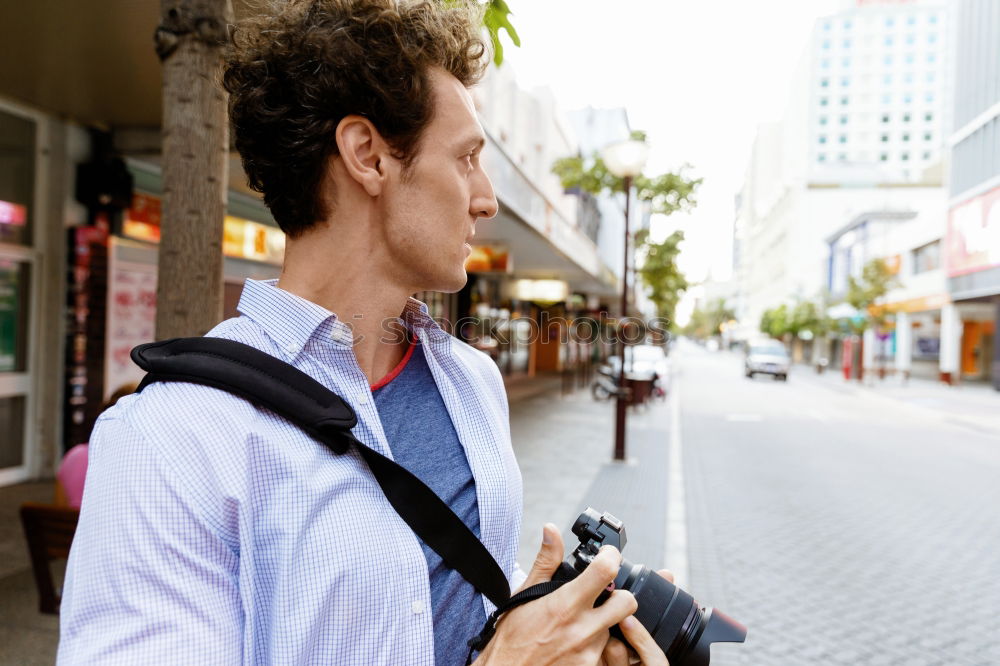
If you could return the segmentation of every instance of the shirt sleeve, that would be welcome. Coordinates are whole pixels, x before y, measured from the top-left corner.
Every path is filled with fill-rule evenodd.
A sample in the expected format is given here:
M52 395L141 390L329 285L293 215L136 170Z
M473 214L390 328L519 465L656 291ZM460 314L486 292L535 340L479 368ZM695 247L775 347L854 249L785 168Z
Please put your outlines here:
M157 450L135 428L118 418L104 418L98 423L91 440L88 470L79 524L70 554L61 609L61 635L58 664L89 664L192 663L237 664L241 662L243 614L238 585L238 555L210 525L187 491L182 477L164 461Z
M512 572L510 578L510 586L512 593L517 591L524 583L527 579L527 573L520 567L519 563L515 560Z

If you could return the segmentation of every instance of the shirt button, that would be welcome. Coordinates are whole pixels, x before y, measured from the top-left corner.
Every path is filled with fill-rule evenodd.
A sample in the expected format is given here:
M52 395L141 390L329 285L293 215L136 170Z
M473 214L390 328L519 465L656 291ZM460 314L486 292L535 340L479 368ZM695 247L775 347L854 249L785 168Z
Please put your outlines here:
M368 398L366 394L362 393L358 393L356 396L356 400L357 404L362 405L366 405L368 402Z
M417 600L411 603L411 609L414 614L421 614L424 610L424 602Z
M292 342L285 346L285 351L290 354L296 354L301 351L301 346L296 343Z

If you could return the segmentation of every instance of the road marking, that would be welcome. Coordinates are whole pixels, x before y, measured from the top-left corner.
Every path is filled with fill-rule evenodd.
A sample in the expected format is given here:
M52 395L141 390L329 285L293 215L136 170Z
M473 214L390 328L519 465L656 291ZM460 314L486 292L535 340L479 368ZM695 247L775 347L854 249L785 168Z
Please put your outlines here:
M688 580L688 546L683 468L682 463L682 450L680 418L679 383L675 377L671 387L671 425L669 451L669 477L667 513L666 545L664 556L665 565L674 573L675 583L683 588Z
M729 422L759 422L763 420L761 414L742 414L734 413L725 415L725 420Z

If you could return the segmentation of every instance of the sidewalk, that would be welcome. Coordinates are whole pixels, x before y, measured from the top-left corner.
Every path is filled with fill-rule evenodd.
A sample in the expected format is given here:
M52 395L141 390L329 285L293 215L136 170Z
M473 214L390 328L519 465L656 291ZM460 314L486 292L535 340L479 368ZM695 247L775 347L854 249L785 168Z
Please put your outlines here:
M669 402L657 402L629 411L627 426L627 463L612 462L614 438L614 402L594 402L586 388L562 397L555 391L511 402L511 422L513 446L522 472L524 485L524 513L518 562L528 572L540 545L542 524L553 521L562 531L568 553L578 542L570 530L576 518L587 506L612 513L624 522L628 538L625 555L630 561L656 568L664 567L668 467L669 421Z
M24 501L49 502L53 499L53 482L30 482L0 488L0 647L0 664L23 666L54 664L58 639L58 617L51 615L44 615L38 612L38 598L19 516L19 508ZM55 576L60 573L53 567Z

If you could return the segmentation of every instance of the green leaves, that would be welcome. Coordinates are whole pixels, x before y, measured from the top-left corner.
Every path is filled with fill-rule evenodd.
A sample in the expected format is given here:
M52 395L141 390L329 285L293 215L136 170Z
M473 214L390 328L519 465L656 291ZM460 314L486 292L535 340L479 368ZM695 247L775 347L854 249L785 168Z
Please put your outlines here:
M678 230L659 243L649 243L647 230L641 230L635 234L636 249L646 255L637 274L649 292L650 299L657 308L658 316L672 321L677 303L689 284L677 267L676 259L680 252L679 244L685 236ZM693 208L696 204L694 195L702 180L688 178L684 173L685 167L675 173L666 173L651 178L644 175L634 177L633 182L638 200L650 203L650 214L668 214ZM564 189L585 191L596 196L606 193L624 193L624 179L612 175L597 152L586 159L580 155L561 158L553 163L551 171L559 177ZM646 133L640 130L632 130L630 139L646 141Z
M728 307L724 299L718 298L705 309L698 308L693 311L690 320L684 329L684 334L701 339L712 337L721 333L723 324L735 319L736 315L732 308Z
M763 332L777 339L782 339L789 335L796 336L804 332L810 332L814 338L819 338L825 336L835 328L835 322L826 315L827 299L824 292L816 301L799 300L791 307L785 304L766 310L762 315L759 328Z
M856 328L863 330L869 325L880 327L885 323L886 308L875 308L877 302L891 290L901 285L897 276L890 268L884 259L879 258L870 261L863 266L860 280L851 275L848 279L848 289L845 301L859 311L868 314L867 319Z
M637 197L641 201L649 202L651 206L651 213L667 215L680 211L690 210L696 205L695 194L703 179L689 179L684 172L688 167L684 167L675 173L666 173L651 178L644 175L639 175L633 179ZM578 156L560 158L553 163L552 172L559 177L562 185L566 190L579 189L598 196L601 192L617 193L624 192L624 180L610 173L600 156L596 153L588 159ZM633 131L633 136L645 137L645 132Z
M683 292L688 288L689 284L677 265L676 260L680 252L680 244L684 238L683 232L677 230L659 243L650 243L648 237L648 230L643 229L635 234L636 247L644 253L645 257L640 267L636 271L637 275L649 292L649 297L657 309L657 316L673 321L676 307Z
M493 63L498 66L503 62L503 48L499 34L501 30L507 31L508 36L515 46L520 46L520 39L509 19L511 12L505 0L489 0L484 14L483 23L487 30L490 37L494 53Z

